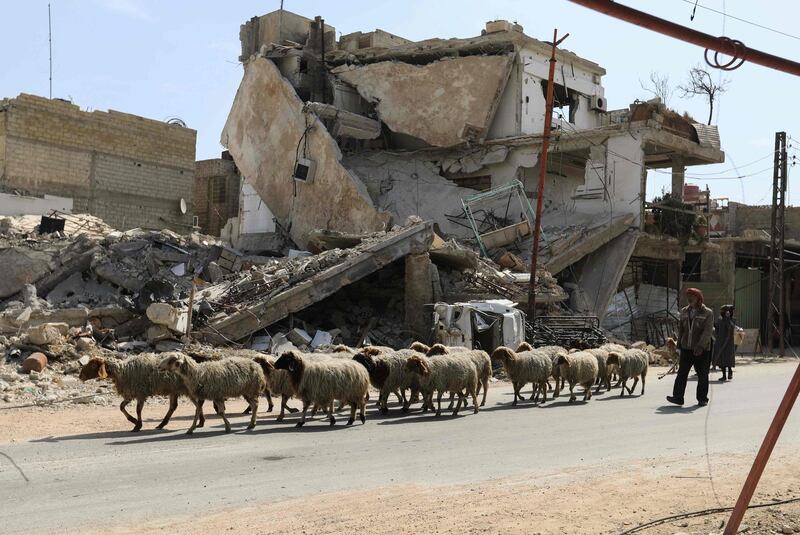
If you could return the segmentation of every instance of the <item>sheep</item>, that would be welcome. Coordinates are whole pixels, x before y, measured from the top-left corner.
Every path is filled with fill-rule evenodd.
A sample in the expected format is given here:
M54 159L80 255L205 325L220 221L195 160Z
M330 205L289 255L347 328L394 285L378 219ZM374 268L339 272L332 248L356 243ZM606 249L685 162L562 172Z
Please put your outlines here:
M285 411L291 413L295 413L300 410L293 407L289 407L287 403L294 393L288 374L285 370L279 370L273 369L266 377L270 394L281 396L281 409L279 414L275 420L282 421L285 416ZM265 355L261 357L270 363L274 367L276 357L269 355ZM272 411L273 405L271 400L271 396L268 395L269 405L268 412ZM250 413L249 406L245 413Z
M540 346L537 350L544 352L551 360L553 364L552 367L551 374L555 381L555 391L559 392L564 385L564 379L560 374L560 368L554 363L558 356L567 354L567 350L560 346ZM528 351L532 349L531 345L524 341L517 350L517 352ZM547 387L550 388L548 381ZM557 397L556 393L553 397Z
M369 375L371 385L380 391L377 405L382 414L386 414L388 410L387 403L389 394L394 393L402 407L406 407L406 399L401 386L404 382L404 365L408 356L401 352L384 353L383 351L371 351L368 347L354 356L353 360L364 366Z
M301 421L295 425L300 428L304 425L309 405L314 404L328 409L330 425L335 425L333 406L334 400L338 399L351 405L351 412L347 426L354 424L357 407L360 412L359 416L362 423L365 423L365 400L369 387L369 375L366 369L356 361L339 359L319 360L310 359L296 351L289 351L282 354L275 364L275 369L287 371L296 396L302 400L303 404Z
M634 382L632 387L628 389L628 394L632 395L634 389L635 389L640 377L642 384L641 395L644 394L646 378L649 362L648 356L645 351L638 349L628 349L621 352L610 352L608 355L607 364L610 371L617 371L621 382L622 388L620 394L622 398L625 394L627 379L634 378Z
M607 352L624 352L627 348L621 344L613 343L606 343L602 345L601 344L600 349L604 350ZM609 373L609 381L616 379L615 374ZM615 388L621 385L618 379L614 386Z
M599 393L602 386L606 386L606 392L611 390L610 374L608 372L607 360L609 353L608 351L601 348L587 349L586 351L594 355L597 360L598 368L597 388L595 393Z
M215 361L197 363L187 356L179 353L167 353L159 364L159 369L176 373L181 377L196 408L195 416L187 434L193 433L202 414L202 405L207 398L213 400L224 423L226 433L230 433L231 427L225 415L225 398L242 396L247 401L252 411L248 430L255 428L260 393L264 391L270 396L266 380L273 368L272 364L263 357L248 358L240 357L230 357Z
M520 391L529 381L533 386L533 393L529 399L533 400L539 388L543 393L543 401L547 401L547 380L550 376L552 371L552 361L546 353L532 348L524 351L518 352L504 346L500 346L492 353L491 360L502 364L514 388L514 398L512 405L516 406L518 399L525 400Z
M577 383L584 387L584 401L591 399L592 395L591 388L595 383L598 373L598 366L596 357L592 354L585 351L580 351L570 354L561 355L556 358L555 362L559 369L560 376L569 383L570 393L570 404L576 400L574 392L574 388ZM561 390L557 389L555 395L557 397Z
M79 375L81 381L109 378L113 383L117 393L124 398L119 407L121 411L130 422L134 424L133 433L142 429L142 410L147 398L157 395L169 396L170 403L166 414L156 429L163 429L168 423L177 406L179 396L187 395L187 391L180 377L174 374L160 371L158 367L160 358L151 354L142 354L122 360L111 357L93 357L82 368ZM137 399L136 419L125 410L132 399ZM200 423L201 428L204 424L204 418Z
M480 406L485 406L486 398L488 390L489 380L492 375L492 369L491 360L489 356L485 351L458 346L449 347L438 343L430 347L426 353L428 357L449 354L453 354L463 358L468 358L476 367L476 371L478 375L478 383L476 393L480 394L481 388L483 388L483 396ZM452 408L454 394L451 393L450 405L448 409Z
M436 416L441 416L441 398L445 391L454 392L460 397L452 415L457 415L465 398L465 392L472 397L475 414L479 411L476 395L478 376L476 368L470 360L461 358L454 355L443 355L436 358L429 358L418 355L409 357L404 368L409 372L419 376L420 386L428 407L433 408L433 395L434 391L438 392Z

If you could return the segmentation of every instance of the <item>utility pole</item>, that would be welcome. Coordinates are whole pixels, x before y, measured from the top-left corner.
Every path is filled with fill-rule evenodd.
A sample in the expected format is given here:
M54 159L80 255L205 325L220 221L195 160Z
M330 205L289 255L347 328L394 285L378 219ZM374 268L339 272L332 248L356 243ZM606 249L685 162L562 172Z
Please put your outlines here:
M541 220L543 207L545 180L547 169L547 160L552 123L554 83L556 60L556 50L558 45L568 37L568 33L558 40L557 31L555 28L552 45L546 96L546 104L544 128L541 155L539 159L539 174L537 194L537 199L532 250L530 278L528 292L528 299L527 316L532 325L535 321L535 287L541 229Z
M768 330L767 336L768 350L771 354L774 348L773 339L774 332L778 334L778 349L780 357L785 355L785 281L784 268L785 200L787 189L787 165L786 132L776 132L775 139L772 212L771 213L769 291L769 302L767 322Z
M51 11L51 6L48 2L48 27L49 49L49 98L52 99L52 73L53 69L52 67L53 63L52 58L52 34Z

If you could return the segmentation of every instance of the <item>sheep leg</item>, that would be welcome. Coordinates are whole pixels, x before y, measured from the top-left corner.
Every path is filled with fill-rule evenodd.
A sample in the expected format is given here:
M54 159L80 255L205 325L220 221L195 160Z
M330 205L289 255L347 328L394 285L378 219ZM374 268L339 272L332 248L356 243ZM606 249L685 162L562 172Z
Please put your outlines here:
M219 414L223 420L226 434L231 432L231 427L229 422L225 414L225 410L223 405L222 409ZM256 417L254 413L251 417L251 418Z
M443 395L443 391L439 390L437 393L437 404L436 417L440 416L441 412L441 400ZM432 398L432 393L431 396Z
M350 403L350 417L346 425L349 426L353 425L355 418L356 414L357 404L353 402L354 403Z
M296 424L296 427L301 427L304 425L309 404L308 402L304 400L303 403L301 421Z
M545 381L541 383L540 382L539 388L542 392L543 397L542 400L543 403L547 401L547 387L548 383Z
M379 411L382 415L388 413L388 401L389 391L382 390L379 395L378 403L380 408Z
M592 392L591 388L593 384L593 382L591 383L586 383L584 386L584 401L590 400L592 396Z
M461 391L459 391L458 394L458 403L457 403L454 411L453 412L453 416L457 416L458 413L462 405L462 401L465 397Z
M335 400L332 399L329 404L328 409L328 411L330 426L334 426L336 421L334 415L334 406Z
M365 419L365 414L366 400L362 399L359 403L359 418L362 424L365 424L366 418Z
M533 382L532 382L532 393L529 399L530 401L534 401L538 396L538 384Z
M170 401L169 408L166 414L161 422L155 429L163 429L168 423L172 415L176 409L178 405L178 394L170 394Z
M519 393L520 385L517 381L512 383L514 390L514 398L512 404L512 406L516 406L517 404Z
M480 404L480 406L485 406L488 389L489 383L489 379L490 378L486 377L483 380L483 395L482 400Z
M646 372L641 375L642 388L641 391L641 395L644 395L645 387Z
M637 377L634 377L634 381L632 387L628 389L629 396L630 395L632 395L639 381L639 376L635 376Z
M479 412L479 406L477 402L477 395L476 390L472 389L473 409L473 413L475 414ZM466 400L466 395L465 398Z
M204 427L205 422L205 418L202 409L204 402L205 401L201 399L199 402L200 406L199 422L197 426L198 427Z
M259 402L257 394L255 397L251 398L244 397L252 410L250 422L246 429L249 430L253 429L256 425L257 413Z
M449 410L453 409L455 393L451 391L450 394L449 400L450 402L447 408L447 410Z
M626 384L628 379L627 377L623 379L620 375L620 378L618 382L618 384L622 384L621 385L620 397L624 397L626 388Z
M405 395L404 391L398 390L393 391L397 399L399 404L401 404L401 405L405 403Z
M569 403L575 402L577 398L575 394L574 393L574 388L575 384L571 382L570 383L569 387L570 393Z
M138 421L131 415L127 412L126 407L130 402L132 400L128 399L124 399L121 403L119 407L122 412L126 417L131 424L137 425Z
M136 409L137 420L132 432L137 432L141 430L142 424L142 412L146 398L137 398L137 402Z
M343 401L341 399L338 408L337 407L336 412L341 412L345 406L347 404Z
M202 407L204 400L201 399L197 400L193 400L195 407L195 414L192 423L190 427L187 431L187 434L192 434L198 425L198 421L202 414Z
M267 387L264 392L267 400L268 401L268 405L267 412L272 412L274 407L274 403L273 402L271 393Z

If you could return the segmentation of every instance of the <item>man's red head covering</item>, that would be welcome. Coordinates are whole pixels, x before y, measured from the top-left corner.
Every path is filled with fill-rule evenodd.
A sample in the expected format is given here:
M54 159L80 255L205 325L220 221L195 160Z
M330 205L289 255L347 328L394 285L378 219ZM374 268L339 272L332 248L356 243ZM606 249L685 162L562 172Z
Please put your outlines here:
M704 301L704 295L702 291L700 289L696 288L689 288L687 289L686 290L686 294L689 295L694 295L702 304Z

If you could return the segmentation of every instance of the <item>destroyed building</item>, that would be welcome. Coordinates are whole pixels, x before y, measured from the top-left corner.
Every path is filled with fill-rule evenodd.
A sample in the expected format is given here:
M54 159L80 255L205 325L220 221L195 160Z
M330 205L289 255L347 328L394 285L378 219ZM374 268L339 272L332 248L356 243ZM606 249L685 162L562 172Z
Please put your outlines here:
M84 111L70 102L22 94L17 97L0 100L0 215L47 214L54 211L69 213L89 213L102 219L114 228L123 230L135 228L168 228L181 232L189 231L192 224L192 192L194 179L196 132L179 123L171 124L115 111Z
M258 194L278 227L300 247L308 247L315 232L321 229L354 234L384 230L412 215L432 222L436 237L466 244L483 256L518 264L522 283L530 256L533 216L529 200L536 197L545 109L550 44L525 35L520 25L501 20L488 22L481 35L470 38L413 41L379 30L340 36L319 17L313 20L282 10L248 20L240 30L244 74L221 137L243 177L245 186ZM604 317L644 227L646 175L648 169L671 168L675 186L681 190L686 166L724 162L716 127L699 124L654 102L637 102L625 109L608 111L601 65L559 48L554 90L556 111L544 196L543 237L539 260L570 293L568 305L574 312Z

